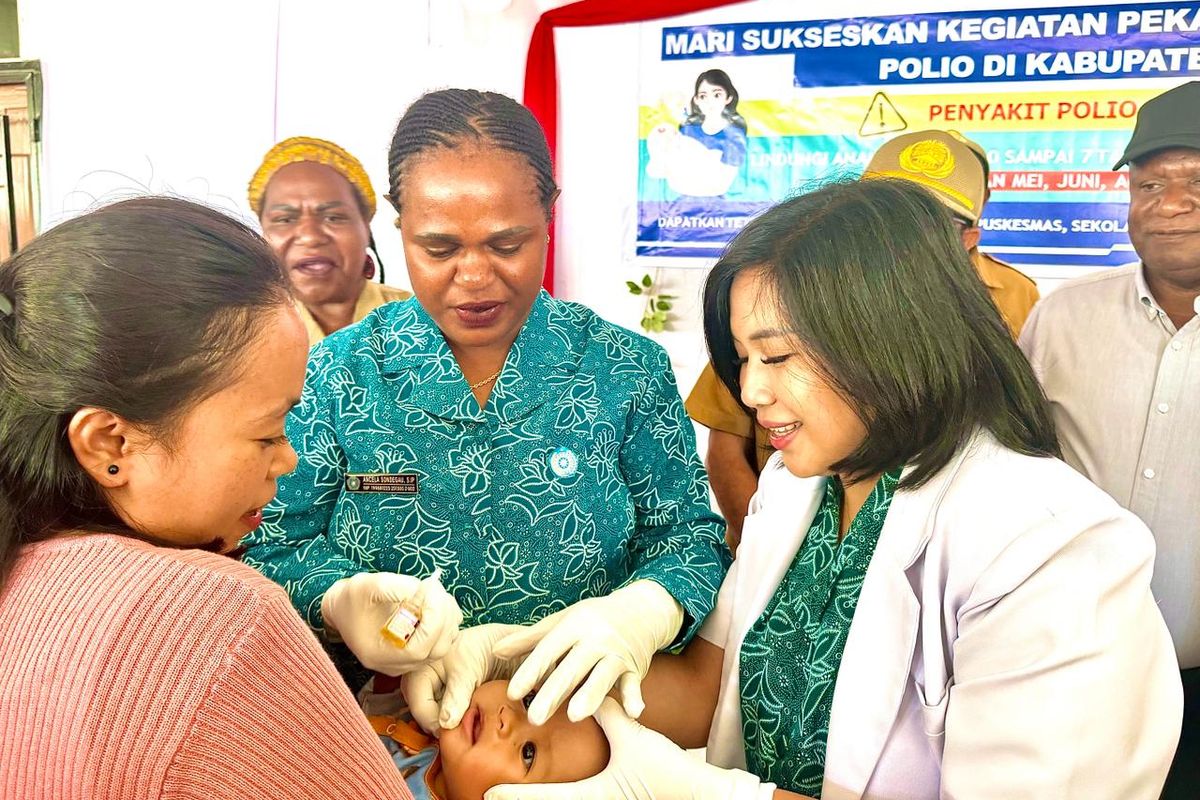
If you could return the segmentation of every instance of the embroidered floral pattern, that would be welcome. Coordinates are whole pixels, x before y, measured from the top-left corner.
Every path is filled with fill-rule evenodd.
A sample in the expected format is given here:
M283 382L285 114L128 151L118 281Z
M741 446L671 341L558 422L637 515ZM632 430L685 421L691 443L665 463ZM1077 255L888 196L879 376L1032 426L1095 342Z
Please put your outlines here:
M284 586L312 625L320 629L320 598L334 580L363 570L398 571L423 577L437 567L464 610L465 624L530 622L580 599L606 593L636 578L655 578L683 604L689 623L680 644L688 641L711 608L728 564L721 522L709 509L707 479L664 351L657 344L604 321L582 306L558 301L540 294L484 409L480 409L437 327L415 300L383 306L360 323L327 338L312 350L303 400L288 420L288 433L301 456L297 470L279 481L278 499L265 510L263 524L248 540L247 561ZM354 472L417 476L417 494L346 492L345 476Z
M740 654L740 686L743 735L749 771L788 790L817 798L821 796L829 721L836 678L864 578L900 476L900 469L883 474L839 545L841 486L835 479L827 481L823 501L791 566L761 615L744 639Z

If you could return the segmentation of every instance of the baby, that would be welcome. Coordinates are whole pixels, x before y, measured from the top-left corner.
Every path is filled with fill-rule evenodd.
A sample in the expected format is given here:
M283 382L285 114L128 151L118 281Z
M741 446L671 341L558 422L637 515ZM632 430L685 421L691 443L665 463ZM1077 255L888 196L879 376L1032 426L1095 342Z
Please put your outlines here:
M574 724L567 719L565 704L542 727L530 724L525 713L533 694L519 702L509 701L506 695L507 681L490 681L477 688L459 727L442 731L440 740L426 735L409 719L393 717L370 717L373 724L384 739L416 800L480 800L487 790L498 784L563 783L578 781L598 774L608 764L609 746L600 726L592 717Z

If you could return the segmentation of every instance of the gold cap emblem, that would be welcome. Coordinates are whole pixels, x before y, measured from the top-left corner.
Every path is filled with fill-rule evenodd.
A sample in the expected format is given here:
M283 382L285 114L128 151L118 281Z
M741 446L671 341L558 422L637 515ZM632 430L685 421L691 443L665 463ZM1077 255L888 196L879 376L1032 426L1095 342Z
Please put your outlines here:
M943 179L952 174L955 168L955 159L948 146L942 142L931 138L913 143L902 150L898 157L900 167L908 172L920 174L936 179Z

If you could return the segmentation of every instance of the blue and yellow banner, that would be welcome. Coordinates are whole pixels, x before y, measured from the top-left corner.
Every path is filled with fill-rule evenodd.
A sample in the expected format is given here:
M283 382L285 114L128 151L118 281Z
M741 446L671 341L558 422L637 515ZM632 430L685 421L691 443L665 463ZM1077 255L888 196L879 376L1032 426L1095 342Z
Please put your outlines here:
M896 134L929 129L955 130L980 144L989 155L991 198L981 222L983 248L1012 263L1060 268L1122 264L1135 258L1126 233L1127 173L1112 170L1132 132L1138 109L1147 99L1200 74L1200 5L1177 2L739 23L655 28L644 46L640 112L638 255L710 259L760 210L822 180L859 174L879 145Z

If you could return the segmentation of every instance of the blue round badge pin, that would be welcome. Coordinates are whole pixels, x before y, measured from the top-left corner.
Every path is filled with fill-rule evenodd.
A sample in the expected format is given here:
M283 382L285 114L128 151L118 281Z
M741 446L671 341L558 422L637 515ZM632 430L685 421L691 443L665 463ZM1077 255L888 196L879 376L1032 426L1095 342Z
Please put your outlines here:
M549 457L549 465L554 474L560 478L566 478L575 474L578 467L578 461L576 455L568 448L564 447L560 447L552 451Z

